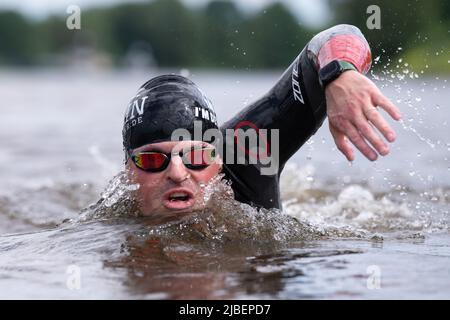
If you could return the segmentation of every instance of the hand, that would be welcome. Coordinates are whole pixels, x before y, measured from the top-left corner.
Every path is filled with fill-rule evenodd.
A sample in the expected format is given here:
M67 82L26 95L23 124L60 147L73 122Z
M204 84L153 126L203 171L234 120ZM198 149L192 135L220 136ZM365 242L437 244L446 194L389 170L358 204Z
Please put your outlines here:
M378 158L378 154L384 156L389 153L389 148L387 144L376 131L375 128L384 136L387 141L392 142L397 138L395 133L378 111L378 106L384 109L393 119L398 120L402 117L398 108L387 98L383 95L373 82L363 75L355 71L346 71L335 80L326 86L325 92L330 131L335 141L337 147L346 157L350 161L354 161L354 154L349 141L370 160L374 161Z

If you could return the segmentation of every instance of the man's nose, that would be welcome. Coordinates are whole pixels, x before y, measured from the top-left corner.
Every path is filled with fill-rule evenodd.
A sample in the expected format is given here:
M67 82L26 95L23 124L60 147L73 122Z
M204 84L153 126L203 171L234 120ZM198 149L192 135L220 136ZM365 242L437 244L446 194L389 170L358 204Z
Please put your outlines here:
M179 156L173 156L167 169L168 180L169 179L175 182L181 182L185 180L186 180L189 175L189 173L186 167Z

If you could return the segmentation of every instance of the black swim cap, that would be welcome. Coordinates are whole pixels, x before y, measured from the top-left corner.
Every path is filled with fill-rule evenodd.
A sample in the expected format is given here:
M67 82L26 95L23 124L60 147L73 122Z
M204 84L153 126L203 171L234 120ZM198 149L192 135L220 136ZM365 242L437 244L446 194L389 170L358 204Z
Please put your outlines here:
M194 128L194 121L201 121L202 125L202 131L213 128L218 129L216 115L209 100L205 96L192 81L184 77L177 75L163 75L154 78L146 82L139 90L126 109L122 134L124 150L126 155L132 150L146 144L154 143L171 140L172 132L177 129L187 129L193 138Z

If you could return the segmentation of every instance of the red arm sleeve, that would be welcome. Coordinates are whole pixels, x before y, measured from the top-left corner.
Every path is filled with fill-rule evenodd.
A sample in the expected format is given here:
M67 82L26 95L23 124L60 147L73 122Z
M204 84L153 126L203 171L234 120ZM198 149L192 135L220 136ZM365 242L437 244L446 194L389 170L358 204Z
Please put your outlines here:
M308 46L308 56L313 60L316 65L316 69L318 70L334 60L342 60L352 63L358 70L360 72L364 74L368 72L371 66L371 51L368 43L358 28L350 25L337 25L318 34L312 39Z

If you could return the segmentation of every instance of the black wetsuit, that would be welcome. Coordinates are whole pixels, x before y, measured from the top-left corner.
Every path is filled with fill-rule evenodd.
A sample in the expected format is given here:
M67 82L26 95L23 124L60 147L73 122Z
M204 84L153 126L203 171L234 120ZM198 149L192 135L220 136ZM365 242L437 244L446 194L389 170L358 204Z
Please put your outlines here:
M220 127L225 136L225 129L233 129L244 121L249 121L260 129L279 129L279 166L276 174L270 175L262 175L260 171L261 166L257 164L230 164L224 151L224 165L223 170L226 179L230 179L236 200L260 207L271 208L281 208L279 181L281 173L287 161L317 130L322 124L326 116L326 107L324 91L318 79L318 73L317 54L323 44L335 35L350 34L366 41L357 28L346 25L341 25L325 31L313 38L282 76L275 86L264 96L243 110ZM233 148L235 155L237 151L235 144L226 144L226 148ZM248 154L245 159L248 161Z

